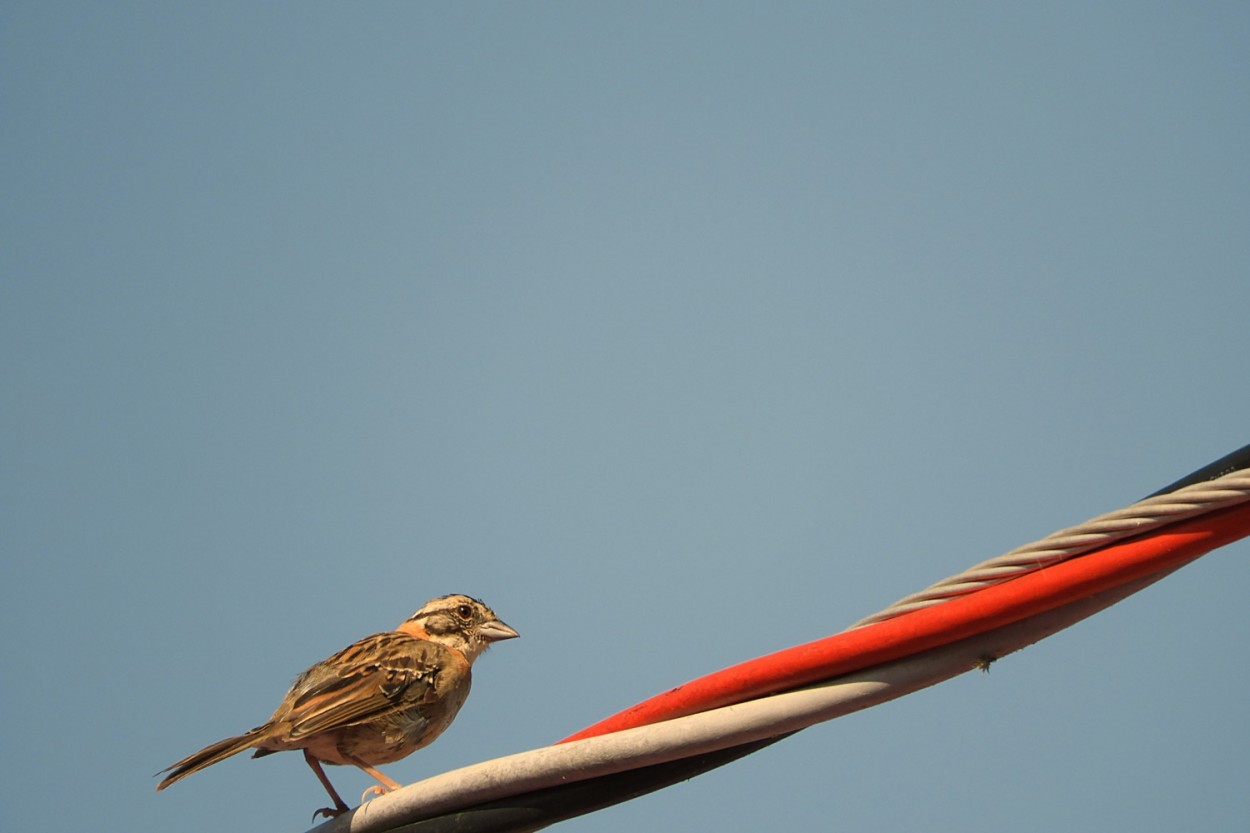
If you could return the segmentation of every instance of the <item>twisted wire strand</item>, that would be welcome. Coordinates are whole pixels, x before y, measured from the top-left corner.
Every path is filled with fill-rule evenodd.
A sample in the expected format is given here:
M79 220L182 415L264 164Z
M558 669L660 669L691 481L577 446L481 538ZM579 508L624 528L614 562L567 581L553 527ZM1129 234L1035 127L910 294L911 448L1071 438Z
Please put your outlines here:
M1051 534L1035 542L1021 546L939 581L925 589L907 596L878 612L855 622L849 630L888 620L912 611L936 605L998 583L1011 580L1035 571L1086 553L1115 541L1148 532L1159 527L1250 500L1250 470L1242 470L1146 499Z

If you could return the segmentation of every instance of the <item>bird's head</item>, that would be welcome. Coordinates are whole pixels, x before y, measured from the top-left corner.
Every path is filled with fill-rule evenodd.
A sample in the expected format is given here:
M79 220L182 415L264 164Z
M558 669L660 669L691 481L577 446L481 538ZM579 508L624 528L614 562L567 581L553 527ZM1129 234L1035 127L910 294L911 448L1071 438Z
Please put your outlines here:
M493 642L519 637L518 632L500 620L493 610L477 599L462 594L452 594L430 600L403 623L398 630L436 642L460 652L471 662Z

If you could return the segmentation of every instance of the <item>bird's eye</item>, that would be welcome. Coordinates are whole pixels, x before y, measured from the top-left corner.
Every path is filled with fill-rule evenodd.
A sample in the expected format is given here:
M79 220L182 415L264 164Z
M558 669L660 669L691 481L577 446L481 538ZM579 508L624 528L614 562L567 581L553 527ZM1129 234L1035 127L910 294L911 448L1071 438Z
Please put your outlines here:
M460 605L456 610L457 615L462 619L467 621L472 619L473 610L471 606L466 604L467 605Z

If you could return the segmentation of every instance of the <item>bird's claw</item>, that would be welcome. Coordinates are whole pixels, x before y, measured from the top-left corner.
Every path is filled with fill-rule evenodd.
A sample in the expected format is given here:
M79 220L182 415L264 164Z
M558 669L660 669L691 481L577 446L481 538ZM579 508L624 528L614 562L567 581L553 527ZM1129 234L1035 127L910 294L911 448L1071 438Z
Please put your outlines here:
M362 793L361 800L362 804L367 801L370 797L383 795L391 791L389 788L379 784L368 788Z
M343 805L334 808L324 807L317 810L312 814L312 820L316 821L319 816L323 816L328 819L334 818L348 812L349 808Z

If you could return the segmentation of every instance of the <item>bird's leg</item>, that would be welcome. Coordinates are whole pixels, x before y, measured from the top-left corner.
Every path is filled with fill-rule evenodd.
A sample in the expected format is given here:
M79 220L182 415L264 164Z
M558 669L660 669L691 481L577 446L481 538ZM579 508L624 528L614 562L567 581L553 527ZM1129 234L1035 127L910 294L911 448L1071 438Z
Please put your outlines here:
M362 803L369 796L381 795L394 790L400 789L401 785L360 759L343 753L345 757L360 769L378 781L379 785L368 788L362 795Z
M308 749L303 749L304 758L335 804L335 808L322 808L313 813L313 818L323 815L327 818L332 818L348 812L349 808L336 792L325 773L320 762Z

